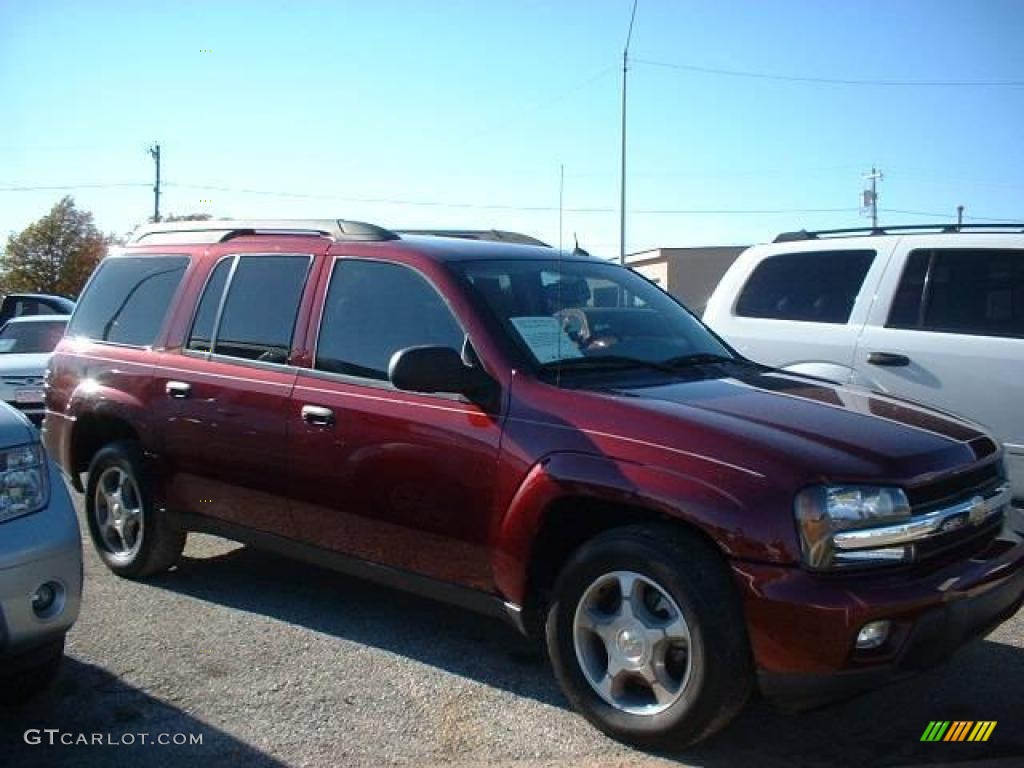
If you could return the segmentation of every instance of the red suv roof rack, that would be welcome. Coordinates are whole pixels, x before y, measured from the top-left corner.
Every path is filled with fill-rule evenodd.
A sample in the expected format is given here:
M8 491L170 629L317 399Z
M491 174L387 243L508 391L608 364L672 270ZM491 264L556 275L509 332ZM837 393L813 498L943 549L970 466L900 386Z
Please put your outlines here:
M159 244L175 242L210 243L220 242L244 235L259 234L292 234L325 237L340 241L381 241L398 239L398 235L390 230L368 223L335 219L275 219L271 220L223 220L187 221L142 225L134 230L128 241L129 245Z

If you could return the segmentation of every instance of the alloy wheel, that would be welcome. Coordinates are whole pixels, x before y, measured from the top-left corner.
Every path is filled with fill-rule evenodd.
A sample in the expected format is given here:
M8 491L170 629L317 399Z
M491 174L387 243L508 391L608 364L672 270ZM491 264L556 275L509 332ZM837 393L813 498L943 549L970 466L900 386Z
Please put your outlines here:
M137 555L142 543L144 518L142 497L136 482L130 473L120 467L113 466L105 469L96 482L94 501L94 520L104 546L113 557L119 560L130 561Z
M652 715L662 712L681 698L689 682L692 668L690 627L676 601L650 577L630 571L613 571L597 577L584 592L576 608L573 626L573 641L578 662L587 682L603 700L617 709L632 715Z

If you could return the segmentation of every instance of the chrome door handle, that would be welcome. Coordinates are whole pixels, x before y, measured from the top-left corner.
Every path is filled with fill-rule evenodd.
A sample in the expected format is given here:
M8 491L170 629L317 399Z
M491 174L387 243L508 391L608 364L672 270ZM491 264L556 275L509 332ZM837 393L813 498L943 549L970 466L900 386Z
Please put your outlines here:
M905 367L909 365L911 361L906 355L883 352L870 352L867 357L867 362L874 365L883 366Z
M331 426L335 424L335 418L333 410L325 407L313 405L304 405L301 410L302 419L307 423L316 426Z
M178 381L168 381L165 385L165 392L169 397L177 399L184 399L189 397L191 392L191 385L187 383Z

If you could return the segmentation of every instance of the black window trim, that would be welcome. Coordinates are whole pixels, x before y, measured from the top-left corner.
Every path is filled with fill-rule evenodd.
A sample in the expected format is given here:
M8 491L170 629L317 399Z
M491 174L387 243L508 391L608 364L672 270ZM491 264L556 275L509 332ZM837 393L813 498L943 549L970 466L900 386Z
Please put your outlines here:
M1022 249L1000 247L996 248L962 247L931 247L914 248L907 251L900 277L896 284L885 322L884 328L925 333L932 333L983 338L1024 339L1024 336L1009 332L1002 333L969 331L961 329L945 329L926 325L925 321L932 297L933 289L933 274L938 256L942 253L961 251L1018 251ZM923 252L927 257L927 264L919 298L917 317L914 324L894 324L891 319L897 294L914 255Z
M327 299L336 267L342 260L363 263L376 263L396 266L408 269L424 280L427 284L440 298L463 333L464 344L467 338L471 347L476 348L471 337L458 313L454 310L445 294L430 277L416 267L395 260L340 254L334 254L328 271L327 278L319 303L316 334L309 368L300 369L301 373L315 378L395 392L402 392L419 396L476 405L462 394L454 393L409 393L395 387L388 379L384 380L318 369L317 364L319 345ZM481 359L480 365L487 371Z
M186 260L185 269L171 298L164 316L151 344L141 345L92 338L87 336L71 336L66 331L65 336L75 339L82 339L90 343L116 348L150 350L159 348L157 342L166 342L167 326L173 313L172 309L177 305L182 288L187 282L186 277L195 264L191 253L142 253L126 251L107 254L93 270L79 294L79 298L75 303L75 308L69 316L67 324L69 330L82 304L82 299L101 270L102 265L108 261L131 258L178 258L183 256Z
M182 354L191 357L208 360L214 347L221 317L229 286L237 265L238 254L227 254L219 257L207 274L194 306L190 323L182 344ZM232 264L229 269L227 278L214 316L213 327L211 331L210 347L211 351L205 352L189 348L188 345L191 339L198 316L200 306L215 272L223 262L232 259Z
M289 343L288 358L289 362L281 363L253 360L215 353L216 342L219 335L222 316L234 277L242 258L248 256L307 257L306 274L296 313L296 320L304 297L310 288L310 273L312 264L315 263L315 254L299 252L264 252L239 252L222 255L209 272L193 309L193 315L180 352L185 356L203 360L238 364L254 368L266 368L274 370L297 369L296 365L290 361L294 346L296 325L293 320L292 334ZM217 309L211 334L210 351L204 352L187 348L198 314L200 304L210 281L219 265L229 259L233 259Z

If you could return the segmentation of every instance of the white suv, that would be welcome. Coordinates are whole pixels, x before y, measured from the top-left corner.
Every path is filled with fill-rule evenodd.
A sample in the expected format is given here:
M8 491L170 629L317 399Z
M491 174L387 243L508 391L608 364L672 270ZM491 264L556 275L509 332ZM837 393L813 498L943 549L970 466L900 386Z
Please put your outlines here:
M986 426L1004 442L1016 502L1024 502L1024 225L963 227L913 227L785 233L772 243L748 248L724 275L707 306L703 320L746 356L765 364L883 391L954 412Z

